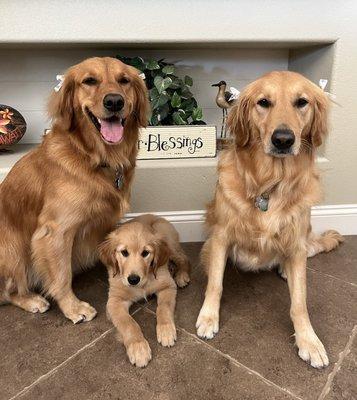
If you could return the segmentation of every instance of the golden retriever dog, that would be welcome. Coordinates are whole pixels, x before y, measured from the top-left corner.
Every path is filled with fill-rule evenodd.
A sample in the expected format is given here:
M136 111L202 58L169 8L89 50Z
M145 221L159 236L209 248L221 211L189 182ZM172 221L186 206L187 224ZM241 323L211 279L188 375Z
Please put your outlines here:
M97 311L87 303L79 300L72 291L72 278L73 272L93 265L97 257L96 248L127 209L136 159L139 127L147 125L148 100L146 87L137 70L113 58L92 58L70 68L65 75L62 88L51 96L49 107L49 113L53 121L51 131L43 140L42 144L25 156L14 166L0 186L0 302L11 303L33 313L46 311L49 307L47 300L31 290L41 283L45 293L55 299L65 316L74 323L93 320Z
M179 243L179 235L173 226L166 220L150 214L147 214L136 218L124 224L110 234L100 247L100 259L108 268L110 286L107 307L108 316L115 326L118 332L118 336L125 346L130 362L139 367L145 367L151 359L151 350L139 326L129 314L129 309L132 303L155 293L157 297L157 325L156 329L158 342L167 347L173 346L176 340L176 330L174 320L174 312L176 300L176 284L180 287L186 286L189 281L190 264ZM174 278L171 276L168 263L170 259L176 266Z
M322 90L296 72L270 72L252 83L242 92L239 100L229 113L228 124L235 141L222 153L218 167L218 179L214 200L208 205L207 218L209 236L202 249L201 259L209 277L204 302L196 323L198 337L211 339L219 330L219 313L223 276L228 256L242 268L255 271L280 264L287 278L291 301L290 314L294 327L299 356L316 368L328 366L328 358L324 347L314 331L309 318L306 301L306 258L323 251L328 252L337 246L343 239L336 231L327 231L322 236L311 233L310 216L311 206L319 202L321 191L318 173L315 166L316 149L323 143L327 130L328 98Z

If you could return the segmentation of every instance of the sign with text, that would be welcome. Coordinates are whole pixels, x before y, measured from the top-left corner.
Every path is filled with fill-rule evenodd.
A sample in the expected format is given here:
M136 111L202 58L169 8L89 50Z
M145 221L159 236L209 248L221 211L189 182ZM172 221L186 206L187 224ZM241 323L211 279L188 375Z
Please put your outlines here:
M138 145L139 150L138 155L138 160L153 159L197 158L212 158L216 156L216 127L204 125L192 125L188 126L162 126L148 127L141 130Z

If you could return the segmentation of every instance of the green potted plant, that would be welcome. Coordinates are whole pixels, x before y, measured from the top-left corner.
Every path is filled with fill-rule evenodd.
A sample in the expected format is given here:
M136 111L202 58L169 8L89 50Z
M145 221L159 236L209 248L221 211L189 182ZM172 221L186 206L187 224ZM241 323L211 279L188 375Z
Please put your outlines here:
M190 89L193 85L193 81L191 77L186 75L183 79L174 74L176 69L174 64L166 62L164 59L156 60L151 59L145 60L140 57L127 57L118 55L117 58L125 63L135 67L145 75L145 80L149 93L152 112L149 124L153 126L178 125L189 125L206 124L202 119L203 115L202 108L199 106Z
M216 153L216 129L212 126L207 126L203 119L203 113L191 91L193 84L192 78L186 74L182 79L176 75L176 68L174 64L167 62L163 59L158 60L150 59L146 60L141 57L129 57L118 55L117 58L121 61L138 69L142 74L148 89L151 111L148 128L142 130L141 137L139 141L139 159L166 158L191 158L214 157Z

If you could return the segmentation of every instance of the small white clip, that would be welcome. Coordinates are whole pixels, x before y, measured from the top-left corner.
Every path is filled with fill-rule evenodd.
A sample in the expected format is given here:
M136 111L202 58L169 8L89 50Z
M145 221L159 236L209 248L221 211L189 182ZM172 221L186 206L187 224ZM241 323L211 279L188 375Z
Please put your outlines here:
M328 80L326 79L320 79L319 82L319 86L324 92L325 90L325 89L328 83Z
M146 79L145 75L143 72L139 74L139 78L140 76L144 81Z
M56 79L58 82L56 86L54 87L54 91L58 92L61 88L64 80L64 75L56 75Z
M239 90L233 87L230 87L230 90L229 90L231 94L230 99L229 97L228 102L235 100L237 100L239 98L240 92Z

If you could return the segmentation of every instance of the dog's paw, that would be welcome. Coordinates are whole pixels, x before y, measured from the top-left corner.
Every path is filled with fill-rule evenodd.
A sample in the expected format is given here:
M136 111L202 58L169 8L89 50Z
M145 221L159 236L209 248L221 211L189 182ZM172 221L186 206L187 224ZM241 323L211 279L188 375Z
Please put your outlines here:
M34 295L27 301L26 306L27 311L31 312L32 313L42 313L46 312L49 308L50 307L50 303L43 297L39 295Z
M127 347L127 353L130 363L139 367L145 367L151 359L152 358L151 351L150 347L148 343L144 338L143 340L130 343Z
M218 314L210 313L212 314L206 314L201 308L201 311L196 322L197 334L200 338L208 339L212 339L219 330L219 318Z
M97 311L91 305L87 303L82 301L77 301L71 308L69 312L65 312L65 316L69 319L75 324L82 322L86 322L90 321L95 318L96 314L97 316Z
M186 286L190 281L190 277L187 271L178 271L174 278L175 281L178 287L182 288Z
M300 358L309 363L312 367L320 369L329 366L329 360L325 349L323 344L315 334L308 335L310 336L300 337L296 336L296 344L298 348L298 354Z
M175 325L174 323L169 323L165 324L158 324L156 328L158 342L163 346L168 347L170 347L174 345L177 338L176 330Z

